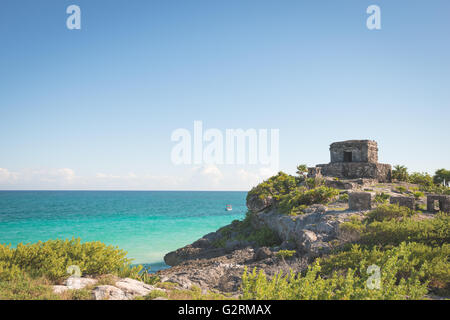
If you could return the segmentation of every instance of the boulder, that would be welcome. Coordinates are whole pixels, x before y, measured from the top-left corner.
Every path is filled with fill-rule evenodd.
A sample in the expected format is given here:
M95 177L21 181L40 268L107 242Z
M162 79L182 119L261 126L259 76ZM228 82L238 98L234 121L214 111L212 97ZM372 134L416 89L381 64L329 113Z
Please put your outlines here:
M334 226L329 222L326 222L325 221L318 223L316 226L316 231L320 233L323 233L328 235L333 233L335 230Z
M309 230L303 230L303 232L300 238L300 247L306 250L309 250L314 242L317 241L317 235L313 232Z
M263 260L268 258L272 256L272 251L267 247L262 247L258 249L257 249L255 253L254 258L256 260Z
M372 196L370 193L364 192L350 192L349 195L349 202L348 200L349 206L349 210L358 210L356 211L365 210L369 210L372 208L371 205Z
M87 286L91 285L95 285L98 281L98 280L90 278L72 277L67 278L64 283L67 288L73 290L77 290L85 288Z
M116 287L109 285L103 285L96 287L92 292L93 298L96 300L128 300L128 299L124 292L120 289Z
M137 296L144 296L150 293L151 291L158 290L162 291L162 290L153 286L144 283L140 281L128 278L125 278L118 281L114 284L118 288L123 291L126 297L131 299Z
M414 197L406 196L392 196L390 199L390 203L393 204L398 204L399 206L403 206L407 207L412 210L415 210L415 199Z
M280 246L280 249L283 250L295 250L296 248L296 246L295 242L289 240L285 240L285 242L284 240Z
M170 252L164 256L164 261L167 265L171 266L175 266L181 263L182 261L182 260L176 251L171 251L173 252Z
M259 198L260 197L255 195L250 197L247 201L247 206L249 210L256 213L256 212L260 212L266 209L272 205L273 203L273 198L269 196L263 199Z

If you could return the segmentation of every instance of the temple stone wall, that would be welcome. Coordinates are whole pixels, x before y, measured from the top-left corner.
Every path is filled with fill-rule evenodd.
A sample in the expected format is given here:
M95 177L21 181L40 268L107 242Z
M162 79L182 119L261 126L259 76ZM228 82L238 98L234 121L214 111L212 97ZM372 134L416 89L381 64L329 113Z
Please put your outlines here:
M371 207L372 196L370 193L364 192L352 192L350 193L349 194L349 198L348 202L349 206L349 210L354 210L358 211L365 210L371 210L372 206Z
M348 162L363 162L378 163L378 151L377 142L370 140L348 140L350 141L337 142L330 144L330 153L331 163ZM345 153L351 153L352 157L351 161L346 161L345 156L344 158Z
M373 179L382 182L391 182L392 167L388 164L382 164L378 163L378 149L377 142L370 140L347 140L349 141L337 142L330 144L330 154L331 160L329 164L322 164L308 170L308 177L313 177L324 176L335 177L343 179Z
M427 211L433 212L440 211L450 213L450 195L428 195L427 198ZM437 210L436 205L436 201L439 206L439 210Z
M399 206L403 206L407 207L412 210L415 210L415 199L414 197L400 196L394 196L390 198L390 203L393 204L398 204Z
M391 182L391 166L387 164L380 164L360 162L349 162L347 163L332 163L325 165L321 167L320 171L323 176L327 176L336 177L343 179L355 179L359 178L374 179L380 182Z

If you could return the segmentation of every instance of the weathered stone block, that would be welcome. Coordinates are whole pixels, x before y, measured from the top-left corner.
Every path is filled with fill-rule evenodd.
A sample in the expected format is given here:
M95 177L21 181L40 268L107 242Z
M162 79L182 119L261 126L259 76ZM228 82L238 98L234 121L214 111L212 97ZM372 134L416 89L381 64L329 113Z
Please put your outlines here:
M349 202L348 200L350 210L358 210L356 211L365 210L369 210L372 208L371 205L372 197L370 193L362 192L353 192L349 193Z
M399 206L403 206L407 207L412 210L416 209L415 208L415 199L414 197L402 196L394 196L390 198L390 203L393 204L398 204Z
M321 172L323 176L327 176L336 177L344 179L358 179L356 178L374 179L380 182L391 182L391 165L385 164L362 162L343 162L341 163L332 163L325 165L321 166Z
M331 160L329 164L322 164L318 165L314 168L308 168L308 177L316 177L321 176L336 177L344 179L374 179L380 182L391 182L391 175L392 169L389 164L382 164L378 163L378 147L377 142L370 140L349 140L347 141L337 142L330 144L330 154Z
M432 212L440 211L450 213L450 195L428 195L427 198L427 211Z
M347 141L337 142L330 144L330 151L331 163L340 162L363 162L378 163L378 149L377 142L370 140L349 140Z

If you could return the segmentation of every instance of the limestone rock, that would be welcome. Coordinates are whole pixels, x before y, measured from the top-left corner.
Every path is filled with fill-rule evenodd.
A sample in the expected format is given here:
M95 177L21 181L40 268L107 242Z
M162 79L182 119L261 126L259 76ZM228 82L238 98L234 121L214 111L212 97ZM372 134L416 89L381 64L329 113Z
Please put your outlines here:
M253 212L260 212L270 207L273 203L273 198L269 196L263 199L262 199L257 196L253 196L248 199L247 204L248 209Z
M255 253L255 260L261 260L266 259L272 256L272 251L267 247L260 247Z
M85 288L86 286L93 285L97 283L97 280L95 279L90 278L72 277L67 278L64 283L65 285L68 289L77 290Z
M317 235L313 232L309 230L303 230L302 234L299 240L299 247L305 250L309 250L311 247L312 243L316 241L317 239Z
M295 242L294 242L290 240L285 240L285 242L284 240L280 246L280 249L283 250L294 250L296 249L296 245Z
M350 192L349 195L349 209L352 210L369 210L372 208L371 203L372 196L370 193L364 192Z
M173 252L170 252L164 256L164 261L167 265L171 266L175 266L182 262L182 261L176 251L171 251Z
M125 293L120 289L116 287L109 285L102 285L97 287L92 291L93 297L96 300L128 300L128 299Z
M144 296L150 293L151 291L156 290L162 290L160 289L155 287L144 283L140 281L128 278L125 278L118 281L114 285L118 288L123 291L126 297L131 299L137 296Z

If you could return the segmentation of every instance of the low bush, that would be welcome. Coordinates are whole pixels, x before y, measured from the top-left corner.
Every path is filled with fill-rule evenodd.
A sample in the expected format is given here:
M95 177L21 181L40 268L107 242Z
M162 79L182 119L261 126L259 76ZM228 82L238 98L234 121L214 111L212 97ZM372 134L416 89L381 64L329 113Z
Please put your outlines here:
M131 260L126 258L126 252L113 246L108 246L100 242L91 242L81 243L81 239L74 239L70 240L51 240L44 242L39 242L32 244L19 244L16 249L9 246L0 245L0 280L12 280L18 277L20 278L24 273L33 278L44 277L50 280L55 281L61 280L70 276L68 272L68 267L74 265L78 267L82 274L92 275L113 274L123 277L128 277L137 278L142 267L131 267Z
M392 171L392 179L399 181L407 181L408 179L408 171L406 167L401 165L395 165Z
M414 211L408 208L403 206L399 206L398 204L382 204L375 209L369 212L367 216L369 222L374 221L380 221L394 219L398 219L408 217L414 215Z
M433 186L433 177L427 173L423 173L415 172L411 174L410 174L408 178L408 182L424 186Z
M356 276L364 276L361 271L365 272L368 266L373 265L381 266L381 273L393 273L394 278L399 282L412 278L418 280L421 284L429 286L431 290L443 293L448 291L450 282L450 264L448 260L450 256L450 244L445 244L440 247L432 247L425 244L412 242L410 243L403 242L399 246L384 250L375 246L370 249L364 248L356 244L352 246L350 250L338 253L325 258L322 262L322 270L324 274L331 274L335 272L341 275L350 269L359 271ZM392 257L396 257L395 262L395 268L390 269L386 267Z
M283 260L287 258L289 258L293 257L296 252L295 250L278 250L280 251L276 252L275 256Z
M228 240L232 240L245 241L252 243L257 246L266 246L271 247L280 244L281 242L278 236L269 228L265 226L262 226L258 228L254 228L251 223L252 216L252 212L247 212L246 217L241 221L236 220L231 224L222 228L218 231L221 235L221 237L213 242L214 247L225 247Z
M382 203L387 203L390 197L390 195L383 192L379 193L377 192L374 198L374 202L377 203L381 204Z
M447 214L441 213L432 219L419 220L412 218L406 218L399 221L395 220L379 221L375 221L366 225L360 239L360 243L367 245L379 245L384 246L391 245L395 246L400 244L402 242L417 242L433 246L440 246L446 243L450 243L450 216Z
M313 189L299 188L296 189L290 193L281 197L281 199L277 207L282 214L301 214L306 207L313 204L326 204L339 195L339 190L332 188L322 186Z
M242 277L242 299L248 299L265 300L269 299L278 300L318 300L381 299L421 299L427 292L426 284L422 284L419 280L420 276L418 272L411 273L409 277L398 280L396 276L399 270L398 262L401 258L400 253L389 257L380 268L386 272L380 272L380 284L379 289L371 289L367 284L370 276L367 272L366 263L362 262L357 268L345 270L345 275L334 272L330 275L324 276L321 271L321 266L318 260L308 270L304 275L291 273L284 276L281 272L276 275L269 281L262 270L258 274L255 268L250 274L246 269Z
M237 240L243 241L247 241L255 244L260 247L266 246L267 247L271 247L277 245L281 242L279 238L269 227L263 226L263 227L256 229L249 233L243 234L238 235Z
M247 201L251 198L255 196L264 199L270 196L276 201L282 195L288 194L297 187L298 181L295 177L287 174L283 172L280 172L276 175L271 177L250 190L247 195Z
M27 273L16 272L11 280L7 281L0 279L0 300L55 300L59 299L59 296L53 293L52 287L50 282L46 279L41 277L39 278L33 278L26 274ZM1 275L4 271L0 270Z
M340 202L342 202L347 203L349 198L349 197L348 193L342 193L344 194L340 194L338 200Z

